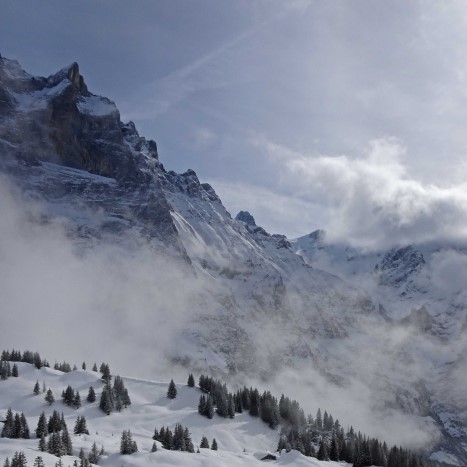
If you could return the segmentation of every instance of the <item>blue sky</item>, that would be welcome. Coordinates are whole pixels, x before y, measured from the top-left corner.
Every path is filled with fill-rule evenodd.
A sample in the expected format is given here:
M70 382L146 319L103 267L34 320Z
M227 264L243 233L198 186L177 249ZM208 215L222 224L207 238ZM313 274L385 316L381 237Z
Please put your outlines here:
M157 141L161 160L167 169L182 171L192 167L202 181L210 181L233 216L239 209L249 210L267 230L298 237L322 226L336 235L369 245L389 230L396 242L414 241L429 228L437 238L464 236L462 225L467 219L466 161L467 45L467 7L464 1L429 1L267 0L196 0L42 2L1 2L0 31L0 54L17 60L32 74L47 75L76 60L91 91L114 99L124 120L134 120L141 134ZM371 224L366 236L361 227L367 223Z

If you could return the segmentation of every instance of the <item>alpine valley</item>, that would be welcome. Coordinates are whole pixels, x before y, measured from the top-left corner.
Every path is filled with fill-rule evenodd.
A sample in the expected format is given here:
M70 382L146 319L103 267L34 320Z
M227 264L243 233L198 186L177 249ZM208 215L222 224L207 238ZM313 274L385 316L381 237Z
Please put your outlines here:
M122 123L116 104L89 91L75 63L46 78L28 75L15 60L0 57L0 146L1 192L0 263L1 327L8 330L4 347L33 348L72 360L78 352L87 358L107 360L119 372L156 379L201 372L227 381L230 386L253 384L295 397L308 413L324 406L346 426L351 425L372 436L422 452L426 458L455 465L467 465L467 394L465 387L467 368L467 293L462 279L446 279L449 265L467 259L467 245L451 244L394 245L389 251L366 251L342 242L327 241L327 232L317 231L297 239L266 232L246 210L231 218L212 186L200 182L193 169L181 174L166 170L159 158L156 142L141 137L132 122ZM275 450L279 434L266 431L257 449ZM150 382L129 381L129 385L138 386L144 404ZM73 378L42 369L39 379ZM236 439L231 446L255 449L251 442ZM174 422L162 408L157 409L165 424ZM224 465L248 465L225 457ZM90 372L81 374L83 385L94 377ZM297 457L288 461L292 465L309 465ZM192 404L192 394L182 394ZM2 410L10 404L2 398Z

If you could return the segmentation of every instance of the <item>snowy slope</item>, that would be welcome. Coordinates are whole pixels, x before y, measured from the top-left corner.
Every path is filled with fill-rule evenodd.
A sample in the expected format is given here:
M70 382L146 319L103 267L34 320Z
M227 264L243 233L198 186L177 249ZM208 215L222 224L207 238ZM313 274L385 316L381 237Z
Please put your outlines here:
M44 411L48 417L55 410L63 412L72 439L74 456L63 456L64 466L71 465L82 447L87 454L94 442L106 452L99 464L105 466L125 465L139 467L156 465L167 466L239 466L262 465L261 459L268 451L274 452L278 439L278 430L271 430L263 422L247 414L239 414L232 420L215 416L211 421L197 413L200 390L178 383L178 396L173 401L166 397L168 384L131 378L123 378L133 403L120 413L104 414L98 407L102 384L99 373L81 370L65 373L48 368L36 369L32 364L18 363L19 377L0 382L0 414L4 414L8 408L25 414L31 433L31 440L0 439L0 466L7 457L12 458L16 450L25 452L30 466L39 454L48 467L53 467L59 458L38 450L38 442L34 433L40 414ZM193 442L197 446L204 434L210 440L215 437L220 450L201 449L199 454L164 450L160 444L157 452L151 453L153 429L169 426L172 430L177 422L189 428ZM282 454L276 464L281 465L314 466L344 466L349 464L333 462L320 462L313 458L307 458L295 451ZM60 393L69 385L79 391L83 399L82 408L75 410L65 405L60 399ZM119 454L121 432L130 429L138 447L138 453L123 456ZM57 401L50 406L44 401L44 394L33 395L32 390L36 380L53 390ZM72 435L77 416L85 416L90 435ZM85 398L90 385L96 389L97 401L93 403L86 402Z

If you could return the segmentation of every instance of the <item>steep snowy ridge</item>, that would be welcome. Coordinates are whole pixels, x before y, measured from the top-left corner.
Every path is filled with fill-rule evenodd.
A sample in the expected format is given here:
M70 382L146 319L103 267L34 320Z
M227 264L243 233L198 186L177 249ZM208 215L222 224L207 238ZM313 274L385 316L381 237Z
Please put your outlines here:
M128 255L144 246L148 252L176 264L180 274L180 291L198 284L189 301L190 310L178 324L176 346L167 351L170 362L242 380L252 376L272 381L284 372L297 370L304 378L301 384L307 389L324 380L330 389L343 397L357 383L369 389L366 404L379 420L408 415L412 428L429 434L423 440L434 452L455 454L460 465L467 463L466 403L462 398L450 399L465 364L460 358L464 347L458 342L454 349L439 342L462 335L466 312L461 292L447 309L445 300L432 292L425 275L432 253L414 246L391 252L363 253L345 245L327 244L323 231L292 241L281 235L272 235L256 224L252 215L244 212L233 220L212 187L200 182L193 169L180 174L166 170L160 161L156 143L140 136L132 122L122 123L114 102L89 92L76 63L47 78L31 77L14 61L0 57L0 170L21 192L24 198L31 198L42 207L38 222L48 224L59 218L78 253L100 251L111 245L121 246L120 254ZM144 323L132 323L140 344L152 348ZM169 317L157 324L162 334L172 326ZM443 420L455 420L457 432L449 431ZM411 340L404 333L407 328L416 329ZM447 397L442 391L454 380ZM456 367L446 365L454 360Z

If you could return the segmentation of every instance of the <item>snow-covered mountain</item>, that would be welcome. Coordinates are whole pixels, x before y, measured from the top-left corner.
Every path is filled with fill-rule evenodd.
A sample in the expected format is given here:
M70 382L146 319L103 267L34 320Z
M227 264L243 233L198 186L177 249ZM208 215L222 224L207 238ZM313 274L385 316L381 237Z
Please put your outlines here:
M0 169L14 188L15 207L24 206L27 221L12 237L23 236L25 225L41 225L46 229L60 229L72 246L73 258L111 257L102 267L102 276L112 277L121 266L125 280L119 276L118 290L111 289L112 302L105 302L99 297L87 302L90 316L97 317L111 311L128 334L127 341L148 351L157 348L158 336L170 335L172 344L160 358L175 364L240 379L252 376L275 383L282 389L291 384L311 406L333 398L343 413L340 419L359 413L376 435L390 432L412 445L426 448L437 458L467 464L467 402L462 392L465 370L463 334L466 313L463 289L454 296L433 288L435 272L425 273L441 248L408 246L388 252L362 253L346 245L327 244L321 231L291 242L282 235L272 235L256 225L253 216L244 211L232 219L212 187L199 181L193 169L181 174L167 171L159 159L156 143L140 136L132 122L122 123L114 102L89 92L76 63L47 78L29 76L14 60L0 58ZM157 280L145 273L132 283L132 273L120 265L133 256L139 260L157 258ZM167 309L152 323L149 302ZM12 312L21 314L21 304L8 290ZM150 331L149 321L157 332L157 339ZM114 347L122 344L119 336Z

